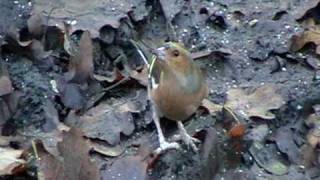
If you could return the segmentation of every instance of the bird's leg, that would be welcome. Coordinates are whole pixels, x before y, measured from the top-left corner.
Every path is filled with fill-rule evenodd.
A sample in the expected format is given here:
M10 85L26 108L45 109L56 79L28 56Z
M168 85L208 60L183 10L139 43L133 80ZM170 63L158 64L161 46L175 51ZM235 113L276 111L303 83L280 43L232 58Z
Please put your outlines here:
M191 146L191 147L196 153L198 150L198 149L195 144L195 142L197 143L201 142L199 140L190 136L185 129L183 123L180 121L177 122L178 125L180 137L181 139L186 145Z
M170 149L179 149L180 147L178 143L174 142L168 142L166 141L161 128L160 124L160 120L156 110L153 107L153 119L155 123L158 135L159 142L160 146L161 147L157 148L155 152L158 154L162 153L162 152L167 150Z

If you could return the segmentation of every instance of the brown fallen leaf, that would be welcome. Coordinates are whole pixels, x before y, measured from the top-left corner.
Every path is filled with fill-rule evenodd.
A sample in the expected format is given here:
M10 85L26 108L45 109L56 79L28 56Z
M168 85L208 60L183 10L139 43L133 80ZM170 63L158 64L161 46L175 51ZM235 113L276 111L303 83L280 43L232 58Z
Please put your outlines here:
M4 148L0 147L0 176L5 175L13 175L16 170L19 169L23 168L26 164L25 160L21 159L20 159L23 152L23 150L17 150L9 148Z
M78 50L75 52L74 56L71 56L69 67L69 71L66 75L69 82L72 82L80 84L86 83L88 80L93 78L93 51L93 47L91 37L89 31L84 31L81 37Z
M67 180L66 178L64 169L62 161L61 161L51 154L46 151L46 150L41 143L37 143L36 149L37 149L38 154L39 158L36 164L37 164L37 176L39 180Z
M297 51L303 48L306 44L311 43L315 44L317 48L316 49L316 53L319 54L320 54L320 46L319 48L320 42L320 33L319 28L316 28L312 29L306 30L300 35L294 35L292 38L291 50L293 51Z
M100 180L99 170L98 166L96 162L92 161L89 155L90 147L90 143L85 138L84 140L83 133L78 129L73 128L69 131L63 133L63 141L58 143L58 148L63 158L63 166L65 175L68 180Z
M93 108L88 111L82 116L78 116L74 114L70 114L66 121L67 124L81 129L84 133L86 137L91 138L107 141L110 145L114 145L120 142L120 132L127 136L132 133L135 127L133 121L133 117L129 111L122 111L120 106L115 108L107 104L100 104Z
M237 117L241 117L245 119L249 119L251 117L259 117L263 119L274 119L275 115L269 111L274 110L280 108L283 104L283 100L281 96L277 94L275 89L271 84L265 85L257 88L252 94L248 94L242 89L232 89L227 92L227 100L224 107L230 108L237 116Z
M84 1L80 3L78 0L58 1L54 2L50 0L35 0L33 4L33 13L42 12L46 16L50 16L49 26L56 26L63 27L61 19L66 19L74 27L72 33L77 30L90 30L90 32L94 38L99 37L99 31L103 26L108 25L114 28L119 28L120 24L119 20L122 18L127 17L127 12L131 11L137 3L133 2L129 3L124 3L121 1L115 1L110 4L109 0L98 0Z

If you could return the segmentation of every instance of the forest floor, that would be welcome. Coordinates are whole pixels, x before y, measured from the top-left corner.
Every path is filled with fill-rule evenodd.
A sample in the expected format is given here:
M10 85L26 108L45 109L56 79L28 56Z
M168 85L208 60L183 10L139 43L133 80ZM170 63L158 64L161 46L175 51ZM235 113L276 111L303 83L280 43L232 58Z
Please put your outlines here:
M95 0L79 2L75 0L0 0L0 133L0 179L64 179L68 180L115 179L119 180L136 179L186 180L199 179L207 180L220 179L282 179L299 180L320 178L320 47L320 0L314 0L140 0ZM185 124L188 133L201 140L198 152L194 152L185 145L179 150L171 150L159 155L153 152L159 146L155 126L152 120L146 85L147 81L146 68L133 42L140 44L141 50L148 54L148 48L155 48L167 41L178 41L184 44L204 71L209 89L209 96L197 112ZM168 139L177 132L176 123L162 119L163 130Z

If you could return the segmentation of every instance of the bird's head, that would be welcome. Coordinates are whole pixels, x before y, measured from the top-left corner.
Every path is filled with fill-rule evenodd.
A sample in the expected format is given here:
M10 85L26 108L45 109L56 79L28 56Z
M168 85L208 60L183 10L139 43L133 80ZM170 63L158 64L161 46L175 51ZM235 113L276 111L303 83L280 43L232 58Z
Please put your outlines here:
M161 64L165 64L177 71L184 72L188 70L193 60L189 51L185 49L185 48L182 44L174 42L167 42L162 46L155 50L154 53L157 57L157 61Z

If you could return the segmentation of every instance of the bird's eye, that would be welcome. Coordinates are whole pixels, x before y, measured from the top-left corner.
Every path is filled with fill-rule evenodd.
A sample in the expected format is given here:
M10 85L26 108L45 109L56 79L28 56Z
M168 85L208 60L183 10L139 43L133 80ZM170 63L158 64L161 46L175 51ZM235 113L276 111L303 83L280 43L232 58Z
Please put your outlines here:
M174 50L173 53L174 56L177 57L179 56L179 51L178 50Z

